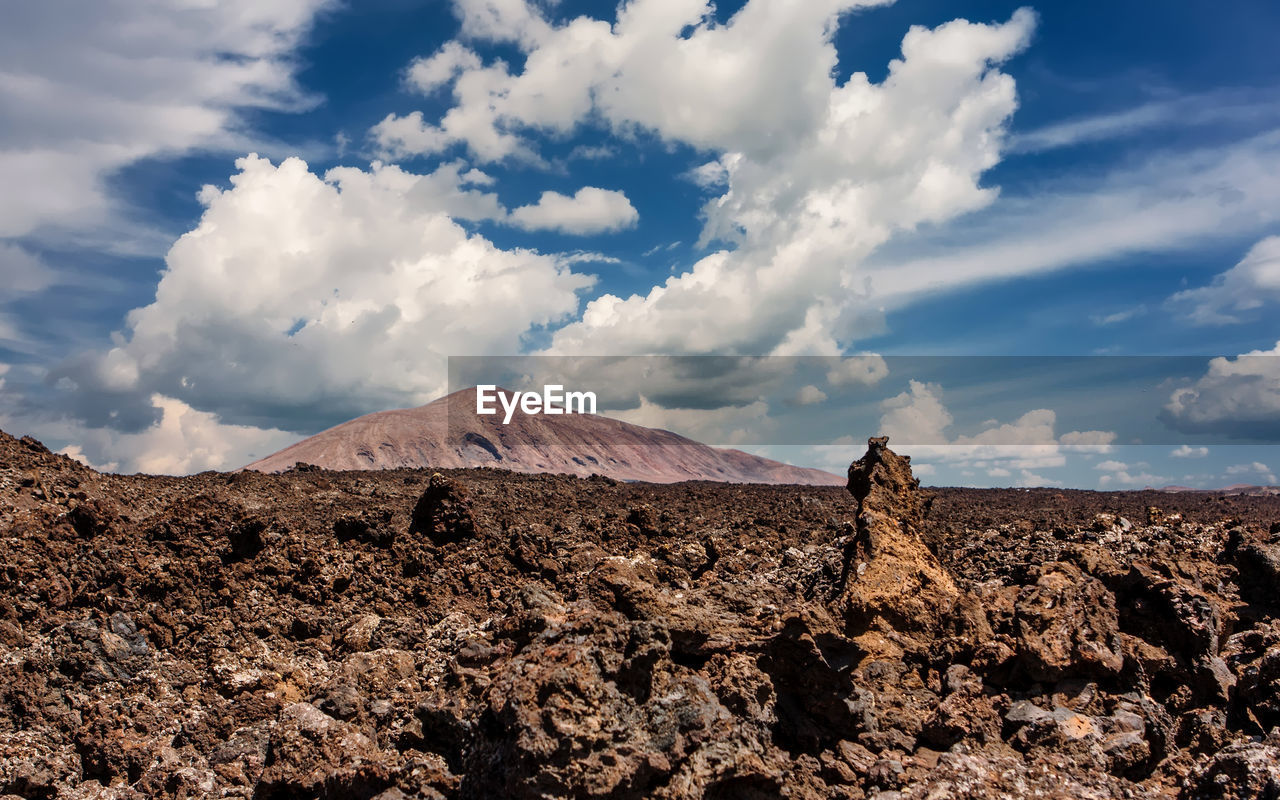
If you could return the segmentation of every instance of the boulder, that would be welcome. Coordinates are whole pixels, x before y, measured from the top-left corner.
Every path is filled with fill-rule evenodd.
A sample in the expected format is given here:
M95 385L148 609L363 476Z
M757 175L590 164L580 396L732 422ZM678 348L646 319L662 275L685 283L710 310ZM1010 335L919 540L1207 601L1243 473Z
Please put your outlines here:
M476 528L469 498L461 485L439 473L433 473L428 482L428 486L418 500L412 513L409 533L413 535L425 535L436 545L456 542L476 536Z

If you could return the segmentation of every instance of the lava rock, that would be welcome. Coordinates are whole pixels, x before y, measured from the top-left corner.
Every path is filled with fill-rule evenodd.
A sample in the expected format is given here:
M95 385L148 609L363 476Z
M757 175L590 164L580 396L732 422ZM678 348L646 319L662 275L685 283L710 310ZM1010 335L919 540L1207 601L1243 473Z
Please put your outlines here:
M1184 790L1183 797L1190 800L1273 800L1280 797L1280 747L1256 742L1232 744L1216 753L1208 764L1195 774Z
M434 544L440 545L459 541L476 536L476 527L470 502L464 489L456 482L439 473L433 473L430 478L427 487L413 509L409 533L415 535L426 535Z
M893 649L882 644L886 636L910 647L918 646L919 638L892 635L938 633L941 629L959 624L971 628L978 637L990 636L985 621L919 536L929 502L921 493L918 480L911 473L909 458L900 456L887 447L888 437L870 438L866 454L848 468L848 490L858 502L856 532L846 554L844 587L839 601L854 638L869 652L892 656Z
M1084 574L1071 564L1054 563L1043 566L1035 583L1020 590L1015 606L1017 645L1020 659L1032 677L1038 680L1055 681L1067 677L1105 677L1117 674L1124 663L1119 640L1119 620L1114 597L1100 581Z

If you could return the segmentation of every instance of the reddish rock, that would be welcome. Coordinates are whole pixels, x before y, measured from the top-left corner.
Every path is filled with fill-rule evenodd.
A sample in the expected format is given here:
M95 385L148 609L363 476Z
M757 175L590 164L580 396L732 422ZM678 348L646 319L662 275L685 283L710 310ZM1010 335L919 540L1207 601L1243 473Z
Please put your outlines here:
M930 502L911 473L910 460L887 449L888 437L870 438L867 453L848 468L848 490L858 502L856 532L848 548L841 605L851 633L869 655L893 657L903 646L911 649L924 647L922 638L962 624L975 629L979 637L986 633L984 620L920 537Z
M105 475L0 433L0 797L354 797L459 799L499 797L742 798L1138 798L1267 796L1280 710L1280 623L1240 558L1280 514L1280 498L1054 490L919 490L904 459L877 442L854 467L852 488L691 483L669 486L489 470L333 472L320 469L165 478ZM100 525L79 531L67 515L75 507L93 508ZM405 534L419 505L417 533ZM1156 525L1146 506L1165 511Z
M1053 563L1039 568L1035 583L1022 589L1018 595L1015 609L1018 653L1030 676L1036 680L1055 681L1067 677L1105 678L1117 674L1124 664L1119 635L1119 619L1113 596L1100 581L1084 574L1071 564Z

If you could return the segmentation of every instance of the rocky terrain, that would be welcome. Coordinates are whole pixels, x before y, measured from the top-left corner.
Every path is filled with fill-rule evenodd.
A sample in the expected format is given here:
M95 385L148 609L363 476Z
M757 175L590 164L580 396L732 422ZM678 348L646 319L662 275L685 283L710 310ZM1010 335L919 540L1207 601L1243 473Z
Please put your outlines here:
M505 424L502 415L477 415L475 390L469 389L452 393L422 407L371 413L331 428L248 465L245 469L278 473L302 463L333 470L376 470L406 468L471 468L488 467L524 473L560 473L580 476L603 475L619 480L665 483L699 480L743 483L843 485L844 478L821 470L797 467L734 449L709 446L669 431L635 425L597 414L539 415L516 414Z
M1056 491L920 490L905 460L877 439L850 469L848 488L695 483L655 485L490 470L201 474L186 478L103 476L27 440L0 435L0 795L33 798L880 798L1280 798L1280 498Z

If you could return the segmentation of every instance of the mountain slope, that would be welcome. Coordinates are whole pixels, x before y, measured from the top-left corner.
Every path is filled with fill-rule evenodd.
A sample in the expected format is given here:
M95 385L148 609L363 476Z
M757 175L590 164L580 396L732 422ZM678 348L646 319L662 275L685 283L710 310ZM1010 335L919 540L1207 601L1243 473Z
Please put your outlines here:
M691 480L781 484L840 485L845 479L820 470L796 467L736 450L711 447L667 431L643 427L593 414L550 416L518 415L504 426L500 415L476 416L474 390L464 390L417 408L368 414L325 431L244 467L263 472L281 472L300 462L335 470L374 470L407 467L462 468L485 466L526 473L549 472L586 476L595 473L621 480L663 483Z

